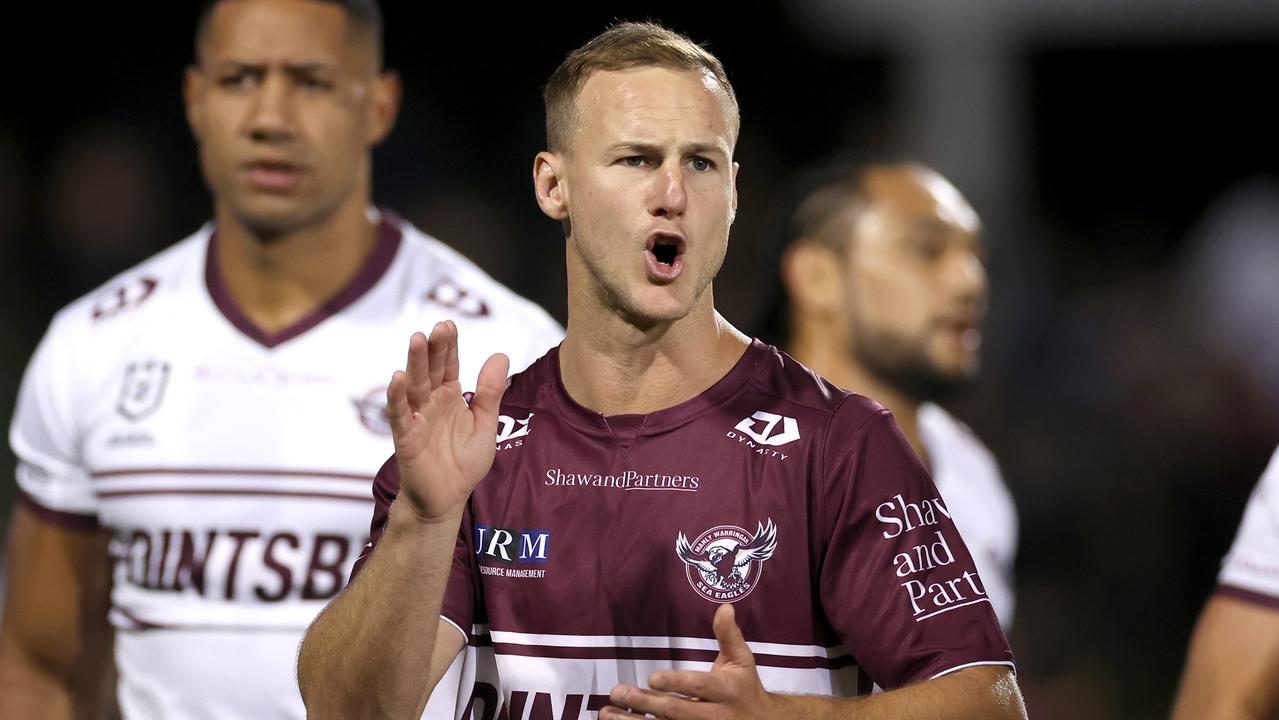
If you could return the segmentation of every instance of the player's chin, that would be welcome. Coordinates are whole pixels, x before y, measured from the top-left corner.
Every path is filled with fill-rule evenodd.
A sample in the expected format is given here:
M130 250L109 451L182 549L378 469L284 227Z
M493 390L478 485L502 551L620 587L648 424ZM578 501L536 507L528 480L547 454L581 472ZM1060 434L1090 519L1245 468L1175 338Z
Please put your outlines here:
M976 353L969 351L957 351L949 353L944 353L940 356L933 354L932 369L938 380L948 384L963 386L975 380L980 370L980 361Z
M690 293L675 284L669 285L649 285L632 294L631 314L646 324L665 324L677 321L687 316L692 310L694 303Z
M304 227L310 223L319 213L300 197L293 195L258 193L246 193L236 198L232 206L239 220L247 226L260 231L275 232L285 232Z

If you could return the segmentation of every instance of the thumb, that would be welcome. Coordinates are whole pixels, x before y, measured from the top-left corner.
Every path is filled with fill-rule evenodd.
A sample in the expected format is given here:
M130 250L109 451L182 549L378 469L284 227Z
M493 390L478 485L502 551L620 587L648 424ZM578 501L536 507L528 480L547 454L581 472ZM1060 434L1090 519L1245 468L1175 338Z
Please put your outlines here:
M735 619L735 609L731 604L725 603L720 605L715 614L713 621L713 630L719 646L721 658L738 665L754 667L755 662L753 656Z
M503 354L492 355L484 364L477 379L476 388L471 405L477 423L486 426L496 424L502 398L507 387L507 373L509 369L509 359Z

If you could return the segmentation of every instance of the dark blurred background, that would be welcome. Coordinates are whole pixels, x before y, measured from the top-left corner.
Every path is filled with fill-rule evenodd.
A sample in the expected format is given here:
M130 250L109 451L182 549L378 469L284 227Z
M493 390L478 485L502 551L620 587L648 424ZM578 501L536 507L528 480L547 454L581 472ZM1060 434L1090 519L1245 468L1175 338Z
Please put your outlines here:
M1279 3L1075 0L796 0L791 2L663 3L502 8L488 4L385 3L389 63L402 73L406 92L398 127L376 156L376 199L474 258L491 273L564 319L562 236L558 225L540 216L531 196L531 159L542 146L541 85L563 55L615 19L658 19L707 43L726 63L742 106L740 210L716 293L723 314L748 330L769 268L761 268L781 187L793 169L829 155L925 161L952 179L984 216L991 253L993 300L984 376L954 408L994 450L1020 506L1019 608L1012 639L1033 718L1158 718L1167 712L1191 627L1253 486L1279 436L1279 117L1273 98L1279 74ZM182 67L190 61L194 9L177 2L140 6L95 3L10 18L5 48L7 77L0 119L0 375L0 410L9 413L25 362L55 310L200 226L210 211L179 97ZM12 481L0 483L0 507L12 503ZM0 471L12 478L12 456L4 454Z

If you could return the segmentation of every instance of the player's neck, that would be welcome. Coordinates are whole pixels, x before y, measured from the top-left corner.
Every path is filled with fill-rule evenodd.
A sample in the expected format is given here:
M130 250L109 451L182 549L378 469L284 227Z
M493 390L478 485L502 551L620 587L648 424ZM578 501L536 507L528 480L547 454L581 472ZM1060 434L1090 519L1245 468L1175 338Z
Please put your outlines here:
M217 238L215 261L226 289L239 307L257 327L268 333L277 332L303 319L336 295L356 277L377 244L377 226L367 216L363 202L350 202L321 224L266 238L237 220L221 203L216 210Z
M593 313L571 312L567 332L559 353L560 368L566 390L576 402L603 415L646 414L677 405L699 395L729 372L749 346L750 340L715 312L709 287L703 299L689 315L677 321L652 328L637 328L613 312Z
M868 371L853 359L841 337L836 334L819 334L802 330L797 333L786 350L803 364L829 381L840 387L873 399L891 411L897 424L919 457L929 466L928 455L919 430L919 402Z

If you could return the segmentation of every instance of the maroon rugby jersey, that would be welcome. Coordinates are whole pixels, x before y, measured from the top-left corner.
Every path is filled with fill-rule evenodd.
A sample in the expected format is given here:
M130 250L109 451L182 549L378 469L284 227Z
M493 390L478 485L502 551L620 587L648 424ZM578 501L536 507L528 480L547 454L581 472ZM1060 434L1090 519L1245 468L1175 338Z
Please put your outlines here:
M646 685L647 674L662 668L707 669L717 653L711 621L719 602L732 602L766 688L779 692L840 695L865 694L873 683L889 689L976 664L1012 664L1012 657L975 567L940 495L887 410L864 397L839 390L775 348L756 340L725 378L686 403L646 415L602 416L575 403L562 387L557 347L512 380L503 400L494 467L476 489L464 515L442 615L465 634L472 646L474 683L468 712L481 719L498 716L542 718L593 717L618 682ZM376 476L373 545L379 539L400 482L394 458Z

